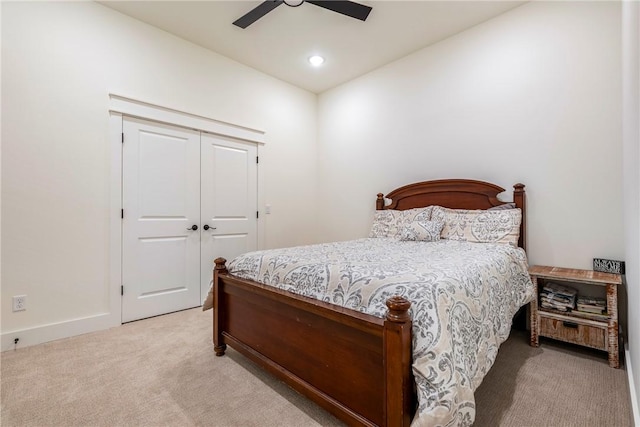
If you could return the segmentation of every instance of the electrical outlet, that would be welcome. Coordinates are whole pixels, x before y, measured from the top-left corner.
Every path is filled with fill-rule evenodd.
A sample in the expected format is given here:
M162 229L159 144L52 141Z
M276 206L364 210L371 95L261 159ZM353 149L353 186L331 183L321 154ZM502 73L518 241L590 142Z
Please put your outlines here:
M13 296L13 312L22 311L26 310L26 295L20 295L16 296Z

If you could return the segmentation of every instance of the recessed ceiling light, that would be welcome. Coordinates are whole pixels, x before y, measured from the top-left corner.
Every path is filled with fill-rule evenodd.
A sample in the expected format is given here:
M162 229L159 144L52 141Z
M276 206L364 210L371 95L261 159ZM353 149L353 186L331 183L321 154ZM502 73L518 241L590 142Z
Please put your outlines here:
M316 55L309 57L308 60L310 64L317 67L323 64L325 60L323 57Z

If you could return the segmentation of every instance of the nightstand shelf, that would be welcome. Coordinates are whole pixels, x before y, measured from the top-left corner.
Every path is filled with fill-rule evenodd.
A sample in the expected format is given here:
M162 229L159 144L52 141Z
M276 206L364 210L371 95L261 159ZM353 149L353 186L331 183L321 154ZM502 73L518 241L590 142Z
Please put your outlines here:
M618 322L617 295L617 286L621 284L621 275L584 270L542 266L533 266L528 270L536 290L536 298L530 303L531 327L531 345L537 347L539 343L539 337L542 336L576 344L608 352L609 366L619 369ZM606 293L607 313L602 315L593 315L571 311L567 312L538 308L539 296L539 290L544 281L550 281L570 284L574 283L606 287Z

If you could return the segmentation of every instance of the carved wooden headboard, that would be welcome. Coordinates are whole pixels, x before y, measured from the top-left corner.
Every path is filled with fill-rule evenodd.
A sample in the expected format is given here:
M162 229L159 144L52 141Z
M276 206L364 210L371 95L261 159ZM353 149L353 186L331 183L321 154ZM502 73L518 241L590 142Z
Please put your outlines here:
M432 205L437 205L453 209L486 209L506 203L497 199L497 195L505 191L505 189L496 185L482 181L461 179L446 179L442 180L425 181L407 185L394 190L385 196L381 193L377 194L376 206L377 210L389 209L404 210ZM526 250L526 209L525 184L514 184L513 201L522 212L522 222L520 228L519 246ZM392 200L389 205L385 205L385 198Z

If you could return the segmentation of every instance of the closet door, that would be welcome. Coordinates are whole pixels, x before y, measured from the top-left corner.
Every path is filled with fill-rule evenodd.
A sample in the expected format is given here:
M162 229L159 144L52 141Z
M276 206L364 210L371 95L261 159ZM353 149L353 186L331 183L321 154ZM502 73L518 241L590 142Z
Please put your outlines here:
M123 217L122 280L123 286L122 309L122 321L125 322L193 307L200 305L200 232L200 132L129 118L123 120L124 141L123 146Z
M201 154L201 183L202 187L201 198L201 215L203 227L202 236L202 298L205 299L211 283L215 257L223 257L229 260L240 254L257 249L257 148L255 144L242 142L238 140L203 133L201 139L202 143Z

